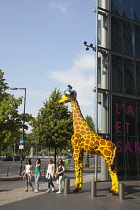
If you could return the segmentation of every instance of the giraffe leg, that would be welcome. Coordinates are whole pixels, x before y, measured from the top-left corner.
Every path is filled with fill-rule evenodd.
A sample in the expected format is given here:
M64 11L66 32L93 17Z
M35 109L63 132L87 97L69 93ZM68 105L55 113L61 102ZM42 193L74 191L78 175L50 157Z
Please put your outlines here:
M106 165L107 163L109 173L111 178L112 184L112 186L110 190L108 191L111 192L115 195L118 195L119 193L119 189L118 184L119 186L118 179L116 168L111 167L113 166L113 164L116 152L116 146L113 144L111 148L110 147L106 148L106 152L108 150L109 152L107 153L109 154L104 157L105 159Z
M117 172L116 171L111 169L111 167L108 167L108 168L110 175L112 183L112 188L111 186L110 192L111 192L116 195L120 194L119 193L119 186Z
M75 177L76 175L75 187L73 191L79 192L77 191L80 190L81 190L83 182L83 152L80 152L80 149L79 152L76 150L76 154L74 153L75 168Z

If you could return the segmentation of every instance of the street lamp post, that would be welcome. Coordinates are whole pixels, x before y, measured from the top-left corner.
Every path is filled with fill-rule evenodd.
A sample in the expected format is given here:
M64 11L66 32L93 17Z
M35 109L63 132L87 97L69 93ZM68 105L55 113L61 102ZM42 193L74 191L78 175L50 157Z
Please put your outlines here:
M17 89L22 90L24 90L25 91L24 100L24 107L23 112L24 116L23 117L22 130L22 138L24 142L24 127L25 119L24 121L25 115L25 111L26 99L26 88L18 88L14 87L9 89L14 90L19 90ZM22 148L21 150L20 163L20 176L22 172Z

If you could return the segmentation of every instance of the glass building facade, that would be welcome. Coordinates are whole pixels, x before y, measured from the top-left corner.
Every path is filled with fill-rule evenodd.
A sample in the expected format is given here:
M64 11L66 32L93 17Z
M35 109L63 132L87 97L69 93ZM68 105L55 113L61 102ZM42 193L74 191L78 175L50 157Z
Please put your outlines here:
M97 54L97 107L101 109L101 116L105 116L105 120L101 117L101 123L98 121L98 127L100 123L102 127L97 129L100 130L100 135L105 136L116 144L117 148L116 164L119 166L120 170L119 176L124 180L131 179L140 179L140 8L140 0L99 0L97 4L97 42L98 47ZM104 129L102 122L107 124Z

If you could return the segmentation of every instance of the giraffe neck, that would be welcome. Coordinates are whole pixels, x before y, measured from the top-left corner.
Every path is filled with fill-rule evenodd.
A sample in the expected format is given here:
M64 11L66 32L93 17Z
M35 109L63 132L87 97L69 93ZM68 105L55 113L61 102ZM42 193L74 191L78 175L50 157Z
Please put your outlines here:
M73 121L73 126L75 131L78 127L79 127L78 131L82 126L82 131L85 127L85 129L88 127L90 129L89 125L86 123L85 119L84 119L82 114L77 100L76 101L72 101L71 104L72 109Z

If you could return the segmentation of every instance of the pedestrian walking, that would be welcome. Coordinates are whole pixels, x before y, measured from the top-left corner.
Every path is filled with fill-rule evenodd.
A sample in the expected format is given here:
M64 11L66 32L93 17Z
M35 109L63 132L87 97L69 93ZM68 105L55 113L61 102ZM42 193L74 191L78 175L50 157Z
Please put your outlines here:
M41 165L41 161L42 160L38 159L36 161L35 174L34 173L35 182L35 191L33 191L37 193L39 190L39 185L40 171Z
M50 188L52 185L52 191L54 191L55 190L54 185L52 181L54 177L55 173L55 165L53 164L53 160L50 158L48 161L48 167L47 171L46 176L48 183L48 188L46 192L50 192Z
M61 158L59 161L58 159L56 174L57 182L59 189L60 190L57 192L55 193L60 194L62 191L62 182L65 169L63 165L63 162Z
M29 184L31 187L31 191L34 191L34 189L32 185L32 164L30 159L29 158L26 162L25 168L23 172L21 173L24 174L23 178L27 180L26 184L26 188L25 192L28 192L28 188Z

